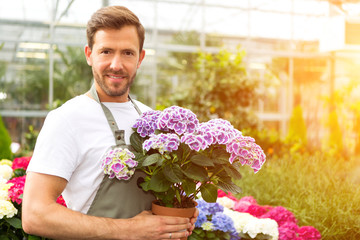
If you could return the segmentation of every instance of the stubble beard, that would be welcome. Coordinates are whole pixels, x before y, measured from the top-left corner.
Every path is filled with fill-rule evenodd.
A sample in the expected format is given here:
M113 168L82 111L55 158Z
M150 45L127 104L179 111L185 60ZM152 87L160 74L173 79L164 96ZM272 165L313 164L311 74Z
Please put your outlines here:
M126 75L126 84L122 87L121 88L121 83L111 85L110 87L106 82L105 77L106 79L106 75L110 72L106 72L102 75L100 75L93 70L93 75L95 80L102 90L109 96L115 97L122 96L128 93L129 90L136 76L136 71L133 76ZM115 73L121 75L125 75L122 73Z

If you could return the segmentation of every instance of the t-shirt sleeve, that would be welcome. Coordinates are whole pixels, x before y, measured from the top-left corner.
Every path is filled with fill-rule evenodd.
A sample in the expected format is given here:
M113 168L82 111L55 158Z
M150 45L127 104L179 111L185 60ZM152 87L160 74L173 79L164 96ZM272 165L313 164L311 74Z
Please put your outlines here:
M79 150L77 146L78 145L75 139L75 132L71 127L68 120L65 116L60 116L59 111L54 110L47 115L46 119L37 139L33 155L29 165L27 171L42 173L62 177L69 181L70 178L78 163L78 155Z

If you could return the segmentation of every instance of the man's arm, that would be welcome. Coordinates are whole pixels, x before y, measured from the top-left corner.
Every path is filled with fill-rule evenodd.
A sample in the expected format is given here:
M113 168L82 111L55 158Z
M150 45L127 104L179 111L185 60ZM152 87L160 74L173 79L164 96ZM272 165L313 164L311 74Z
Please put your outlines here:
M56 200L64 189L67 183L65 179L55 176L31 172L28 172L26 180L23 198L22 217L22 223L24 231L30 234L47 237L55 239L132 239L169 239L171 234L172 239L179 239L186 236L193 230L197 215L190 221L186 218L157 216L152 215L149 211L145 211L134 217L129 219L115 219L91 216L74 211L56 203Z

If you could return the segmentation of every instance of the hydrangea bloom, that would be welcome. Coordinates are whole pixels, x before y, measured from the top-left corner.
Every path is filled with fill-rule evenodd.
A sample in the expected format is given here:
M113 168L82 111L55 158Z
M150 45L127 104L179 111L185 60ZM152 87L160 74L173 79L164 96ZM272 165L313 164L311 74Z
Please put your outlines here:
M62 195L58 197L56 202L59 204L64 206L67 207L66 203L63 197L62 196Z
M301 226L303 227L299 227L297 231L298 236L300 239L309 240L319 240L321 239L321 235L319 231L315 228L311 226Z
M197 151L197 152L201 150L205 150L208 146L207 142L204 137L200 135L196 135L191 133L185 133L181 138L181 142L182 142L188 145L190 149Z
M217 203L218 203L224 207L231 209L233 209L235 204L235 201L227 197L218 197L217 199Z
M26 170L28 166L31 159L31 157L18 157L20 158L15 158L13 161L12 165L12 169L21 169Z
M226 197L232 200L237 201L237 199L231 192L227 193L226 193L220 189L218 189L218 198Z
M236 240L240 239L236 230L234 226L234 223L232 219L224 213L224 207L218 203L209 203L199 198L197 207L199 210L199 214L196 224L195 222L195 227L200 228L205 231L215 231L226 232L230 234L231 240Z
M249 206L253 205L257 205L257 201L251 196L246 196L240 199L235 202L234 207L233 209L240 212L248 212L248 210Z
M235 160L239 160L242 165L248 165L253 168L255 173L260 170L261 166L265 163L266 157L263 151L260 146L256 144L254 139L250 137L246 136L238 135L229 142L226 146L226 151L231 154L229 160L232 164Z
M161 113L160 111L152 110L150 111L148 111L141 114L140 118L138 118L133 126L142 138L143 137L149 136L153 134L154 134L156 129L157 129L157 125L156 123Z
M9 200L8 193L9 188L14 184L8 183L9 184L5 183L0 183L0 200Z
M0 200L0 219L4 218L4 217L8 218L12 218L18 211L10 201L4 200Z
M297 234L298 228L297 224L293 222L286 222L281 225L283 226L279 226L278 230L279 232L279 239L282 240L292 240L297 238Z
M199 210L199 212L201 212L205 214L206 216L211 215L213 215L219 212L223 212L225 208L218 203L209 203L203 200L204 199L200 199L196 201L198 203L197 207Z
M280 227L281 225L287 222L292 222L296 224L297 223L297 219L295 218L294 214L285 208L281 206L279 206L273 208L266 213L261 216L261 218L270 218L276 221Z
M12 161L7 159L4 159L0 160L0 165L7 165L11 167L12 165Z
M22 202L22 198L21 196L23 193L25 182L26 176L20 176L22 177L17 177L12 179L7 182L13 185L8 189L8 195L10 199L12 202L16 202L17 204L21 204Z
M145 140L143 144L143 148L148 151L152 148L152 149L156 149L162 154L165 152L171 152L178 149L180 142L178 135L174 134L159 134L157 135L151 135L149 139Z
M13 173L13 169L9 166L4 164L5 165L0 165L0 180L1 178L6 180L6 181L10 179L12 177Z
M229 121L222 119L212 119L207 122L201 123L199 125L197 129L196 130L199 134L203 135L209 145L214 144L224 144L224 145L230 142L235 136L235 135L240 134L241 136L241 132L237 130L233 127Z
M255 238L257 234L263 233L261 234L272 236L272 239L278 239L279 234L278 231L278 226L277 222L271 219L267 218L262 219L256 218L252 218L245 226L244 225L243 232L248 234L250 237Z
M189 133L193 133L199 123L199 122L196 115L191 111L187 109L181 107L175 106L171 106L171 107L164 109L161 113L156 123L157 123L157 128L164 131L171 130L180 135L184 134L185 132Z
M134 168L137 166L138 162L134 160L135 156L132 152L127 149L117 148L109 150L104 156L103 155L101 166L104 171L104 173L109 175L109 178L113 178L115 177L120 180L126 180L130 179L133 174L134 174L135 170Z
M271 239L276 240L278 239L278 227L277 222L271 219L260 219L253 216L248 213L244 213L235 211L228 209L224 208L224 213L230 217L233 220L235 229L239 233L248 234L248 235L253 238L257 236L256 235L261 233L267 235L271 236ZM261 220L266 220L264 221Z

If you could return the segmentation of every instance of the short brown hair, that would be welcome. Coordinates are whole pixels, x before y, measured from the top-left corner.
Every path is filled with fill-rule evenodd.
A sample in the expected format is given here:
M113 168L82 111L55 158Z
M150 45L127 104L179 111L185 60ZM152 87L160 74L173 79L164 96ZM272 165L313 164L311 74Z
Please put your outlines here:
M136 27L140 45L140 52L142 51L145 37L145 31L143 26L140 22L137 16L127 8L122 6L107 6L109 7L104 7L96 11L88 22L87 27L87 36L88 46L92 49L94 42L94 36L97 31L101 29L120 29L124 26L134 26Z

